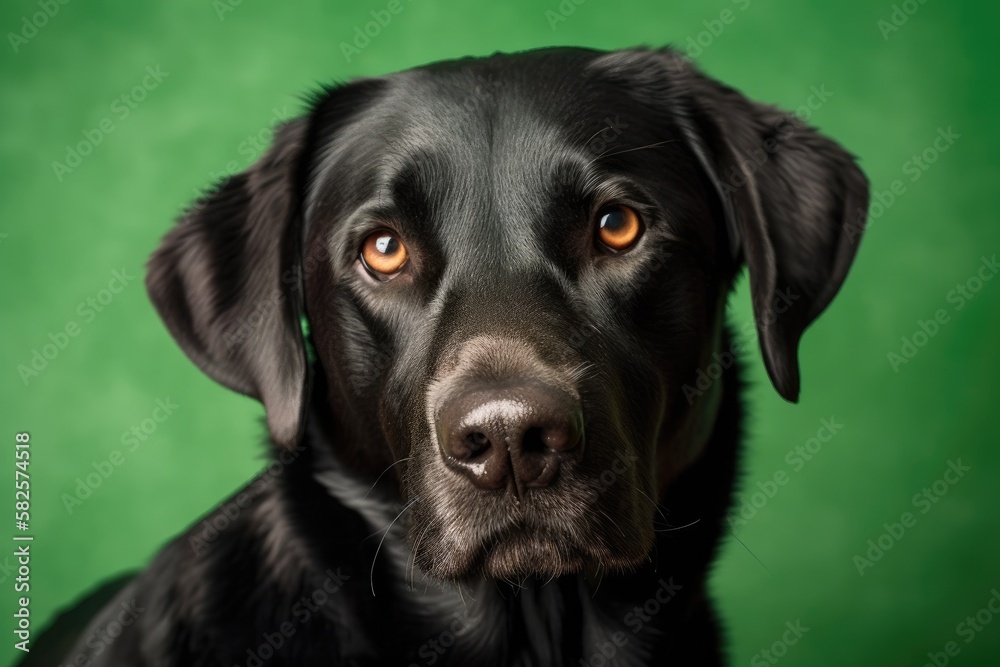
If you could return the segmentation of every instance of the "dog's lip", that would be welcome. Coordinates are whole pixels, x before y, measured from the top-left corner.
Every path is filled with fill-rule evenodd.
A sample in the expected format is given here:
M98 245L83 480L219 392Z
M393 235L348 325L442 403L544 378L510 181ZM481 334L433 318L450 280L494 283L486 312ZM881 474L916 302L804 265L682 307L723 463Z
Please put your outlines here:
M532 522L530 523L516 522L511 525L492 531L476 540L470 547L470 551L477 553L480 559L486 560L503 550L515 548L541 549L545 547L555 547L560 553L584 560L600 557L602 551L593 544L578 539L571 529L561 529Z
M492 579L512 579L532 575L548 577L592 572L627 573L648 560L650 545L643 539L621 540L607 527L576 519L554 520L551 512L541 514L513 512L487 525L479 522L457 534L446 531L440 540L420 541L418 558L429 575L446 580L462 579L480 575Z
M550 532L543 535L515 532L506 534L506 539L484 542L473 548L465 573L478 572L488 577L508 579L512 577L533 575L550 577L593 572L624 573L632 570L647 560L646 554L617 554L600 540L581 540L569 533L555 535Z

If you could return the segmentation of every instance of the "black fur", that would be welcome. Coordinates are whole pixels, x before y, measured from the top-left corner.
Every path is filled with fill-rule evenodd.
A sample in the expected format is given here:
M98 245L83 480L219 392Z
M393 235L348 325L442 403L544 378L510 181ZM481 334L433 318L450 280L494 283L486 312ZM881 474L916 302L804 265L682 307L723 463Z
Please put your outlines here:
M281 128L270 151L244 173L229 178L188 212L149 262L148 291L171 332L191 359L216 381L261 400L267 412L274 461L259 478L168 546L94 618L62 663L98 665L449 665L724 664L724 643L704 587L731 498L741 438L740 380L737 363L706 384L706 369L734 348L724 324L725 303L742 266L748 265L757 326L767 369L779 393L793 402L799 394L798 339L835 295L853 258L857 225L847 214L867 207L867 182L851 156L802 122L707 78L671 50L604 53L582 49L551 49L438 64L323 90L305 115ZM500 489L479 489L452 468L433 427L442 401L471 387L488 392L526 379L564 388L581 410L583 435L575 454L542 452L559 470L551 484L525 490L519 478ZM367 234L389 227L409 249L407 265L393 280L376 281L357 257ZM627 252L612 253L594 242L594 220L616 203L634 208L644 223L643 237ZM138 611L116 639L101 639L124 605Z

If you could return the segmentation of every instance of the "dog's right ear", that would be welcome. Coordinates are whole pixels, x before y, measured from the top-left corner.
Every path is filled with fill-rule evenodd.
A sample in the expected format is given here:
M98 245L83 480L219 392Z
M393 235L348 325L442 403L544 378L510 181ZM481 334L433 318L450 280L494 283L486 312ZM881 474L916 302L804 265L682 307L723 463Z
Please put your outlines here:
M297 179L307 132L307 119L296 119L277 128L272 145L258 161L242 173L227 178L194 205L167 235L148 263L147 288L152 301L173 336L190 359L209 376L233 390L257 398L265 405L270 435L277 445L292 448L300 437L307 389L307 359L300 321L302 295L300 290L301 214Z

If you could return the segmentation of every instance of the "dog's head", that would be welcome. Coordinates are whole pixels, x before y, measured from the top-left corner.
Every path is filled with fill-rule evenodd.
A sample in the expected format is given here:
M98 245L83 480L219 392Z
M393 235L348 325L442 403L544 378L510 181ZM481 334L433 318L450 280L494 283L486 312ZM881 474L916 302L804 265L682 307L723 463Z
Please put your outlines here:
M409 535L418 565L435 577L553 575L589 569L624 570L644 560L652 545L655 499L701 452L714 424L722 382L688 392L723 343L724 302L743 263L748 266L760 345L768 372L779 394L794 402L800 390L796 348L801 334L835 296L852 260L867 204L867 182L849 154L793 116L759 104L702 75L672 51L555 49L438 64L322 91L306 115L278 129L271 149L246 171L227 179L189 211L150 261L148 285L153 301L185 352L218 382L263 401L273 442L284 448L298 442L309 403L321 406L342 461L373 476L389 466L410 509ZM309 364L301 317L310 323L315 363Z

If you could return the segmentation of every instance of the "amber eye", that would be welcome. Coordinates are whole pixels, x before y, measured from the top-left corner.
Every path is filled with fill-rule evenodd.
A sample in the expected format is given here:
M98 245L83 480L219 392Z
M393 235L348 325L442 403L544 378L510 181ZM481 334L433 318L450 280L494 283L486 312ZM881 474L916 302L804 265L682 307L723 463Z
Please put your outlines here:
M383 277L389 277L399 272L405 264L408 256L405 246L396 234L390 231L384 230L368 235L361 249L361 258L366 267L371 271Z
M622 205L615 205L599 213L597 235L599 241L605 246L613 251L619 252L627 249L636 243L643 231L643 227L638 215L632 208Z

